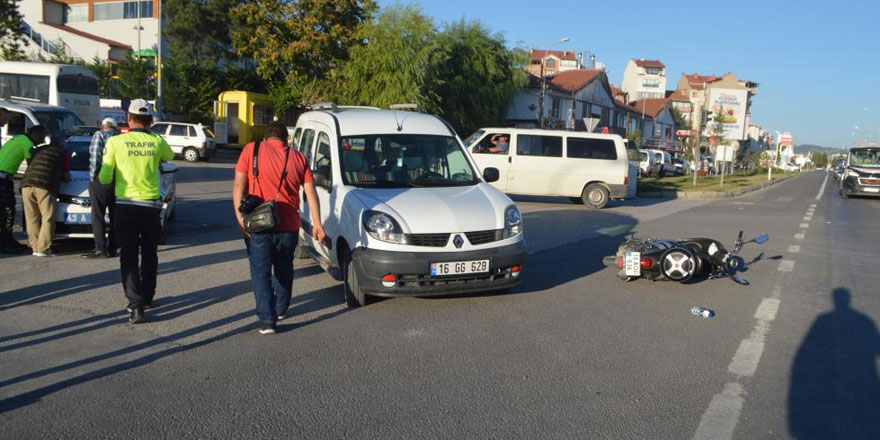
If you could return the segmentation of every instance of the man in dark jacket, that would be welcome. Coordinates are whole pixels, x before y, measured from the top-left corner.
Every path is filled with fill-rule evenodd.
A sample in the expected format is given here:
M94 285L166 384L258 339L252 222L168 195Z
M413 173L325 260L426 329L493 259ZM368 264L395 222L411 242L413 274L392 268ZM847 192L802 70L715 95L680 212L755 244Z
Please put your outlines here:
M30 128L26 134L16 135L5 143L0 150L0 253L21 253L28 248L15 240L12 234L15 214L15 198L13 177L24 159L31 159L31 150L35 145L43 143L48 131L45 126L37 125Z
M22 202L27 226L28 240L34 256L41 257L48 257L52 255L50 250L55 227L55 210L57 202L57 196L61 180L69 181L70 177L69 170L70 164L68 156L58 140L53 138L49 145L34 149L26 171L21 183L22 193Z

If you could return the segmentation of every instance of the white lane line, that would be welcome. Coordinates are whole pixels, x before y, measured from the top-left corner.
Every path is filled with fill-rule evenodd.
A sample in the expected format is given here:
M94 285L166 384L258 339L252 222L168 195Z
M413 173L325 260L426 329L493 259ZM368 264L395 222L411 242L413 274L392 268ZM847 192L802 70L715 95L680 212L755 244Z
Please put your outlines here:
M815 198L815 200L820 200L824 192L828 179L828 175L826 172L825 178Z
M764 347L766 337L770 330L770 323L774 320L780 305L779 295L782 289L777 285L773 290L771 297L763 299L754 315L757 321L753 330L748 339L742 341L728 368L729 372L737 376L737 381L725 384L723 391L713 397L701 420L693 439L697 440L710 439L732 439L744 402L744 388L739 382L740 378L753 376L757 369Z
M811 203L810 206L810 208L816 208L817 206L817 204L815 203Z
M794 235L794 238L797 240L802 240L805 238L805 234L803 233L798 233Z
M808 216L803 217L803 221L810 221L812 220L812 216L808 215Z
M809 228L809 223L802 223L798 226L803 229L804 228Z
M718 394L714 396L702 418L698 428L693 438L695 440L705 440L728 439L732 438L735 429L745 400L741 397L744 391L742 385L736 382L726 384L722 393Z
M795 264L794 260L782 260L778 266L778 270L784 272L789 272L793 271L794 265Z
M797 245L790 245L787 250L787 252L792 253L799 253L801 248L801 246Z

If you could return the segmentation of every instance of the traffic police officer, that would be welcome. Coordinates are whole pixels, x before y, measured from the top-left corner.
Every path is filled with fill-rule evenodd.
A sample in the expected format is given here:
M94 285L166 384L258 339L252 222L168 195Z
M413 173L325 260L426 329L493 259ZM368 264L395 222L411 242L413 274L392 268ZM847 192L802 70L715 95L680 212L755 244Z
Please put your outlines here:
M150 308L155 294L158 261L157 248L161 230L160 216L162 203L160 192L160 161L171 161L174 155L166 141L148 130L153 121L151 105L144 99L135 99L129 104L127 118L130 129L129 133L113 136L107 141L99 178L101 184L108 185L115 180L116 209L113 227L121 247L120 262L122 281L130 313L130 324L144 323L144 308ZM140 265L138 259L140 253Z

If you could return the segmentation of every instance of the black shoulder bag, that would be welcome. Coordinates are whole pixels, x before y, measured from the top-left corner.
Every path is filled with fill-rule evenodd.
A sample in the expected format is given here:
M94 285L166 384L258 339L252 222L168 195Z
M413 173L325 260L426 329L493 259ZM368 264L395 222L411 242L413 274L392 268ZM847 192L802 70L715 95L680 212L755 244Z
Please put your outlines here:
M243 219L245 232L252 233L266 231L276 227L280 222L276 200L280 194L280 190L287 176L287 162L289 157L290 149L288 146L285 151L285 157L282 174L281 174L275 197L271 200L263 202L261 198L252 194L248 194L241 202L239 209L243 214ZM252 173L255 179L259 175L258 162L258 155L260 143L258 140L254 147L253 154Z

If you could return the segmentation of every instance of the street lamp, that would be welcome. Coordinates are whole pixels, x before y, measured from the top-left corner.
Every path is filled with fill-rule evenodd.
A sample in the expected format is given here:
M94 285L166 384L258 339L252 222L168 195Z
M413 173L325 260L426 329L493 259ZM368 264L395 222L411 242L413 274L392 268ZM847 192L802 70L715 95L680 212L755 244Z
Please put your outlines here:
M541 68L540 72L542 81L540 98L538 108L539 106L539 124L540 128L544 129L544 120L543 116L544 112L544 102L546 94L546 90L547 86L546 79L544 75L544 61L542 58L541 63ZM570 41L570 37L563 37L558 41L546 47L548 50L553 47L566 42Z
M774 158L774 163L778 165L779 157L779 152L781 133L775 129L774 131L776 134L776 154ZM767 163L768 169L768 181L772 180L772 170L773 166L768 159Z

